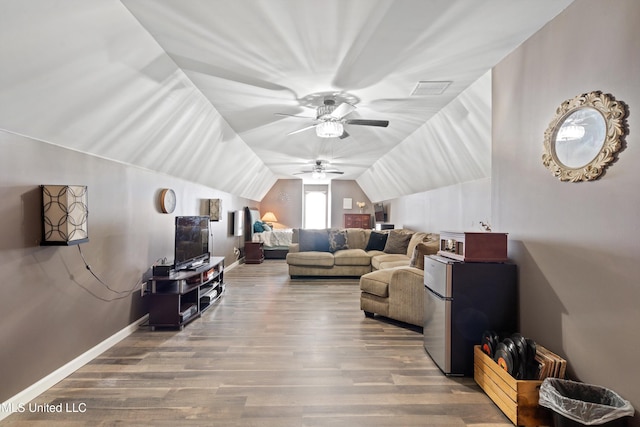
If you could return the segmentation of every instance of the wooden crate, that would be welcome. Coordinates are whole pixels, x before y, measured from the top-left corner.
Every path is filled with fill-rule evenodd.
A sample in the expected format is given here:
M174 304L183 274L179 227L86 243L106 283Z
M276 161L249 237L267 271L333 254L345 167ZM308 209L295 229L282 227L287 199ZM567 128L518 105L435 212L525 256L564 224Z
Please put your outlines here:
M550 426L550 415L549 410L538 405L539 389L542 381L528 380L517 380L500 368L498 364L481 350L479 345L474 347L474 377L475 381L512 422L518 426Z

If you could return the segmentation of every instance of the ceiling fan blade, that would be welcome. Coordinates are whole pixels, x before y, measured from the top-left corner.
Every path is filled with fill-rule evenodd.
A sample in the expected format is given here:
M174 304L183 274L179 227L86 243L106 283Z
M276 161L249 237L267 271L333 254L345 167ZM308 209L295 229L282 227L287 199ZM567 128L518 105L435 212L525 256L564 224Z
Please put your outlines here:
M341 119L356 109L356 107L348 103L344 102L343 102L334 109L330 116L337 119Z
M288 133L287 135L290 135L302 132L306 130L311 129L316 127L316 125L312 125L304 128L293 131Z
M339 174L344 174L344 172L335 170L336 171L331 170L327 170L322 172L325 172L323 173Z
M389 125L389 121L383 120L376 120L356 119L352 119L350 120L346 120L345 123L347 124L356 125L373 126L382 127L386 127Z
M342 135L339 136L339 139L343 139L348 137L351 135L345 130L344 130Z
M304 119L313 120L316 118L314 117L306 116L302 116L284 113L274 113L274 115L289 117L300 118Z

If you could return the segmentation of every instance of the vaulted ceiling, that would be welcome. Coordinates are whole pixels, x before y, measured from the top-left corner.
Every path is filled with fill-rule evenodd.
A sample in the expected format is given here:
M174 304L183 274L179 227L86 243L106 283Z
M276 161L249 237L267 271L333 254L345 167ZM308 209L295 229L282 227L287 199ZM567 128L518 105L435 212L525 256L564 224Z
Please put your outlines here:
M278 178L308 177L297 174L321 158L345 173L339 179L357 179L372 201L386 199L470 178L456 175L459 164L438 171L451 177L424 176L420 186L408 178L424 167L424 161L406 162L416 152L422 159L450 157L460 147L478 161L478 176L487 175L486 139L490 137L490 82L489 69L561 11L573 0L158 0L35 0L2 4L1 31L5 43L0 52L11 68L2 67L0 128L59 145L170 174L259 201ZM319 138L312 128L289 135L314 123L311 118L327 96L356 106L349 119L389 120L389 127L346 125L348 138ZM450 82L441 94L411 95L419 81ZM486 140L475 149L473 139Z

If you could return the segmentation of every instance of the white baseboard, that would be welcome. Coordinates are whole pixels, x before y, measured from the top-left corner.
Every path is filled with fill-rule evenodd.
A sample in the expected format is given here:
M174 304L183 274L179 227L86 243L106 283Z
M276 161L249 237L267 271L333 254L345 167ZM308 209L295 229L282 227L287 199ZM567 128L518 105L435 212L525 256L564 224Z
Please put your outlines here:
M61 367L3 403L1 404L0 408L17 408L20 404L24 405L31 401L50 388L116 344L136 331L140 325L148 320L148 313L138 320L118 332L76 358ZM9 416L13 412L1 410L0 413L0 421Z
M225 270L230 270L236 267L242 263L240 261L244 259L244 258L241 259L237 260L231 264L227 266L225 264Z
M24 405L36 398L41 394L82 367L113 346L136 331L140 325L148 320L149 315L147 314L135 322L129 325L58 369L35 383L26 389L20 392L1 404L0 409L5 408L17 408L20 404ZM12 414L11 411L0 410L0 421ZM225 266L225 270L230 270L240 265L240 260L238 260L228 266Z

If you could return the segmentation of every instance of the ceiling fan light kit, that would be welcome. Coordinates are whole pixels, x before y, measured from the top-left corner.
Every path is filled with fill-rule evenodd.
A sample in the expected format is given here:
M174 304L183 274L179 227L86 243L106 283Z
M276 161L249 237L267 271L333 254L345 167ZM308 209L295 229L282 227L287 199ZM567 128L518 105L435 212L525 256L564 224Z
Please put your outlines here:
M333 121L327 121L319 123L315 128L317 137L325 138L340 137L344 132L344 127L342 123Z
M289 136L315 127L317 137L323 138L333 138L337 137L343 139L350 135L344 128L344 124L364 126L387 127L390 121L384 120L352 119L344 118L357 108L348 102L343 102L336 106L335 100L331 98L325 98L323 104L316 108L316 117L312 120L316 123L304 128L289 132ZM274 113L277 115L307 119L311 119L308 117L300 116L281 113Z
M321 160L316 160L311 170L305 171L301 171L295 175L304 174L311 174L312 179L325 179L327 176L327 174L332 174L341 175L345 173L341 171L336 169L327 169L326 163Z

